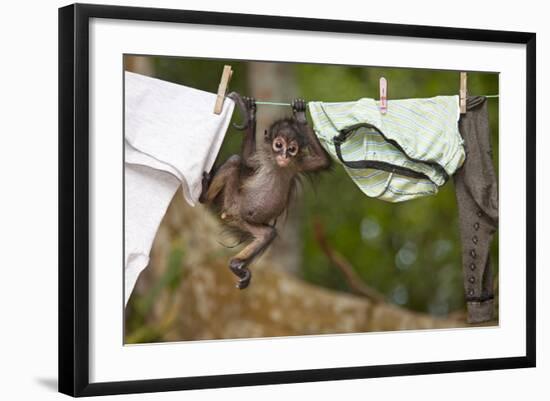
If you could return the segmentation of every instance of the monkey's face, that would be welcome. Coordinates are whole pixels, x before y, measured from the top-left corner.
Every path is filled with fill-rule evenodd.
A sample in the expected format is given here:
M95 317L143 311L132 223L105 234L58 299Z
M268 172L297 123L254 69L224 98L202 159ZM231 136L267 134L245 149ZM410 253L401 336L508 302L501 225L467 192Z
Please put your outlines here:
M272 150L274 153L276 162L279 167L283 168L287 167L293 162L299 151L299 146L296 140L284 136L275 136L272 142Z

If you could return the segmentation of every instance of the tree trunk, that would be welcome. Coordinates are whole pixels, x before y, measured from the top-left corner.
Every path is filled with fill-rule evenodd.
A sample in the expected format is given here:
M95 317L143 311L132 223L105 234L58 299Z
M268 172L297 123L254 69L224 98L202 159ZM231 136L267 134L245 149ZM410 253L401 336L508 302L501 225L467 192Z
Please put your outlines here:
M459 327L467 326L463 317L441 319L404 309L389 303L373 301L365 297L334 291L307 283L278 267L274 259L261 259L251 266L252 280L249 288L242 290L235 289L236 277L228 270L228 261L236 250L224 248L219 242L222 229L216 217L201 206L193 208L187 205L178 191L159 230L153 248L150 265L140 278L135 291L145 296L155 284L162 282L167 275L167 268L173 249L181 249L183 253L175 268L182 274L175 287L166 286L159 292L147 321L148 330L127 333L127 342L168 341L303 335Z

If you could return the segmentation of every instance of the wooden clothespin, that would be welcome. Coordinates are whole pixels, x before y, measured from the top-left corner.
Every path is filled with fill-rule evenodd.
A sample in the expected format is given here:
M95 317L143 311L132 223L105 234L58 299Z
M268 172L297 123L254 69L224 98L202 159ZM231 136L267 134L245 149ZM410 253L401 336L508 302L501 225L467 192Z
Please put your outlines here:
M214 109L214 114L220 114L222 110L225 97L228 87L231 78L233 73L231 65L225 65L222 74L220 82L218 89L216 101Z
M384 115L387 111L388 106L387 103L387 80L383 77L381 77L379 81L379 85L380 101L379 105L380 111Z
M459 103L460 107L460 111L461 115L466 113L466 109L467 87L467 73L465 72L461 72L460 75L460 87L459 96L460 98Z

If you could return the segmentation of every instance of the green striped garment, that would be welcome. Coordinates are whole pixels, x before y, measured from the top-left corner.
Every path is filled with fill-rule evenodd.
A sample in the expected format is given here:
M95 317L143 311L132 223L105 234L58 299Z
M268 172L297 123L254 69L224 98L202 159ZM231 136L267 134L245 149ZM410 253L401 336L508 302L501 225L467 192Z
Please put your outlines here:
M440 186L461 166L465 159L463 141L458 129L458 121L460 116L458 96L439 96L434 98L389 100L386 114L381 114L377 100L364 98L354 102L333 103L309 102L308 106L314 125L314 129L322 145L337 161L343 164L338 157L334 139L343 131L349 130L349 133L341 144L341 154L344 161L361 163L347 163L343 166L352 179L367 196L391 202L399 202L437 193Z

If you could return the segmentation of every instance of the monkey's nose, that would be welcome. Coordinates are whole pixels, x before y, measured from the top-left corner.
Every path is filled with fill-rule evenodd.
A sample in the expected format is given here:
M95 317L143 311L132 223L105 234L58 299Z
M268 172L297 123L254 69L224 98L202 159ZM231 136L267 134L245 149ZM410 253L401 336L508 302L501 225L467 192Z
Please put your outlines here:
M285 167L289 164L290 160L289 156L285 154L280 154L282 155L277 156L277 164L281 167Z

